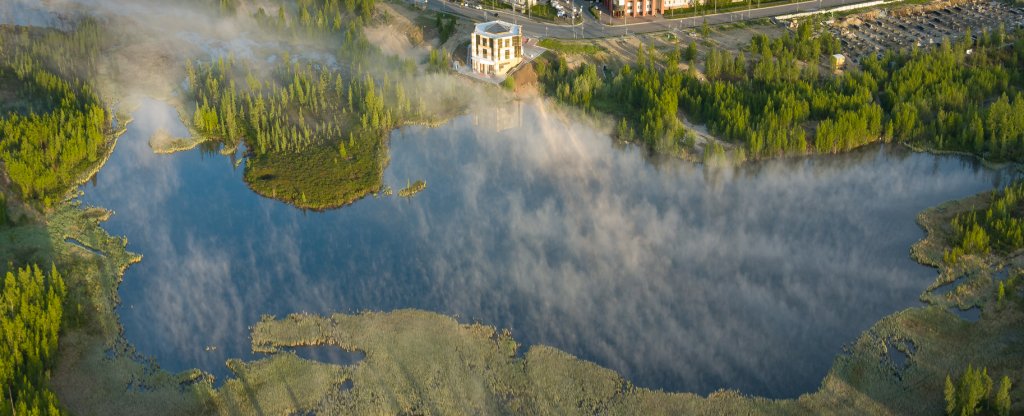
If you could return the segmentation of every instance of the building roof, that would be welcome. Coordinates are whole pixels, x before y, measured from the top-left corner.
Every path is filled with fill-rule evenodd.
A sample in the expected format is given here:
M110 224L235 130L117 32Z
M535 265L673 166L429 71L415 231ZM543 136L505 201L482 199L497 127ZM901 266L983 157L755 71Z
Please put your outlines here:
M476 24L474 32L478 34L497 36L515 35L519 35L521 30L521 26L501 21L493 21Z

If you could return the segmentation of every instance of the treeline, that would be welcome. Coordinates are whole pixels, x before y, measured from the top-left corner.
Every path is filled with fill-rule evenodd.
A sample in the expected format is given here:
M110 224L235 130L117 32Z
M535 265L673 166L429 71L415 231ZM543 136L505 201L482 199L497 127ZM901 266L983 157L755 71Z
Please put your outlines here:
M1024 197L1024 182L1017 182L994 195L989 207L983 211L973 211L955 216L950 225L953 231L952 248L944 252L944 261L948 264L954 264L965 255L979 255L984 256L990 254L994 249L1001 253L1007 253L1024 247L1024 216L1022 216L1022 197Z
M0 82L17 99L4 105L5 111L0 116L0 156L3 160L9 177L16 185L23 199L37 202L47 207L61 198L80 176L93 167L106 148L106 135L110 129L110 118L100 99L83 79L89 79L94 72L93 67L102 39L94 22L85 21L73 32L42 31L23 28L0 30Z
M903 55L888 54L880 60L868 59L864 64L865 71L875 74L882 82L881 102L890 115L891 131L894 138L935 148L976 154L992 160L1020 161L1024 156L1024 99L1021 95L1021 88L1024 84L1024 37L1019 33L1011 39L1001 28L992 34L984 33L973 41L970 32L956 44L945 39L938 48L925 52L916 49Z
M377 151L387 132L402 120L424 113L425 105L421 98L414 102L399 80L415 75L416 63L391 56L386 56L366 39L360 22L368 18L373 6L372 0L298 0L295 4L299 11L298 26L339 32L332 35L341 40L336 57L347 66L340 68L293 58L286 52L270 71L260 71L249 64L237 65L231 56L210 62L186 62L188 93L194 104L192 127L200 133L231 146L243 142L255 156L285 152L298 153L317 146L331 145L344 160ZM294 23L286 15L283 3L279 14L288 27ZM339 19L328 28L323 16L335 16ZM374 68L372 77L368 68Z
M561 56L549 63L543 60L536 61L535 69L546 92L562 101L582 108L588 111L598 110L622 117L616 132L620 139L630 141L637 140L659 152L674 153L682 149L687 134L677 116L683 74L675 64L680 56L674 55L668 58L669 63L664 70L659 69L654 58L641 47L635 64L626 65L609 79L608 71L600 74L596 65L585 63L572 70Z
M392 81L387 73L378 84L369 74L358 75L349 80L340 73L325 66L299 62L286 58L273 69L270 79L260 80L248 69L237 68L231 59L207 63L187 64L189 91L196 104L192 119L192 127L203 134L232 146L243 141L256 156L274 152L297 152L327 143L336 144L341 155L348 157L354 148L373 146L384 137L384 132L394 127L399 117L405 117L423 110L421 101L415 109L402 84Z
M100 58L100 52L107 40L106 33L96 21L85 18L76 23L74 30L68 32L19 26L0 28L0 38L3 44L4 63L21 73L28 73L34 68L45 68L63 79L88 81L94 75L97 62Z
M795 32L772 40L761 34L751 38L749 59L743 51L737 54L711 49L705 56L705 81L693 76L686 77L680 103L684 110L695 119L706 124L712 134L743 145L750 156L757 158L809 152L832 153L848 150L878 138L881 132L881 110L873 101L874 80L859 73L850 73L836 76L820 71L824 58L839 51L839 43L828 32L814 37L811 24L804 23Z
M304 31L308 33L342 33L352 27L357 27L370 21L374 10L374 0L276 0L277 6L276 11L269 11L262 7L258 8L255 16L257 20L280 31Z
M0 415L61 415L58 398L47 386L57 352L62 313L62 303L66 293L65 283L55 268L45 275L37 265L14 271L7 272L0 288L0 332L3 340L0 344L0 386L4 387L0 395Z
M829 33L814 35L812 24L805 23L795 32L772 40L761 34L752 38L748 52L733 53L712 49L705 55L703 78L691 66L697 60L695 45L657 55L641 48L637 61L616 70L600 71L586 63L571 71L562 59L536 64L545 92L566 103L623 117L616 132L621 136L638 132L640 141L657 151L676 149L686 135L675 133L677 108L696 121L706 124L713 135L740 144L751 157L760 158L792 154L842 152L878 140L899 140L938 149L967 152L998 160L1020 160L1024 155L1024 98L1019 91L1024 83L1024 42L1020 34L1008 35L1002 29L953 44L946 40L939 48L888 53L882 57L867 56L859 68L850 63L845 71L833 74L831 55L840 52L840 42ZM691 63L689 72L679 70L680 57Z
M947 374L945 381L944 394L946 414L952 416L969 416L991 414L991 415L1006 416L1010 415L1011 401L1010 396L1011 382L1008 376L1003 376L996 391L994 388L994 384L986 368L975 369L970 363L965 371L956 382Z
M879 110L870 106L873 97L860 86L861 78L836 81L820 75L817 66L823 56L838 51L838 42L829 35L812 36L809 25L804 25L797 33L772 40L757 35L751 42L752 60L743 52L736 54L711 49L705 58L705 78L700 78L692 68L696 55L695 45L659 56L641 47L636 62L598 76L596 69L585 63L572 72L560 58L548 68L542 61L536 69L548 93L563 101L591 110L596 103L599 110L623 117L616 134L625 140L638 139L654 151L675 152L692 142L677 116L680 109L695 120L706 123L713 134L728 140L741 143L752 156L761 157L804 152L809 150L838 151L861 144L850 138L864 132L880 130ZM820 145L808 146L806 122L831 118ZM691 63L691 71L682 71L679 64L682 57ZM798 64L798 57L811 61Z

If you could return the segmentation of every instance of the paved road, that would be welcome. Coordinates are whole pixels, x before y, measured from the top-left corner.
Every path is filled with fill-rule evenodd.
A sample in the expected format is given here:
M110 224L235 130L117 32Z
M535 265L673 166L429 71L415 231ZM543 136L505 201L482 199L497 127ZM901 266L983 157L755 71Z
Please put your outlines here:
M587 10L592 3L584 0L574 0L577 7L582 6L584 11L582 21L575 26L549 23L528 19L523 15L506 10L480 10L470 7L462 7L456 3L443 0L427 0L429 9L460 15L475 21L493 20L496 13L502 20L515 22L522 25L525 33L530 37L571 39L576 38L597 38L682 29L700 26L706 20L710 25L764 18L836 7L846 5L866 2L866 0L816 0L744 10L677 19L664 19L660 17L636 18L615 18L611 26L609 16L603 15L600 24Z

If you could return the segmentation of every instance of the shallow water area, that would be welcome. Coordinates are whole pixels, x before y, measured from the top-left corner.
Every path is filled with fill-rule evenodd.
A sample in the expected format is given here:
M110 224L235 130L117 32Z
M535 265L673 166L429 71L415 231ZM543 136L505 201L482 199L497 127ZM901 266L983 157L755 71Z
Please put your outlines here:
M978 307L974 307L963 309L955 306L949 308L949 311L954 314L961 319L965 321L973 323L978 321L981 317L981 309Z
M358 351L346 351L331 345L323 346L305 346L289 348L285 350L294 353L298 356L305 359L344 366L354 365L365 358L365 354Z
M618 371L637 385L705 394L723 387L771 397L792 397L816 389L842 347L883 316L912 305L935 277L935 271L910 260L909 246L924 235L914 217L925 208L1005 184L1012 176L958 157L911 153L899 148L872 146L846 155L789 159L714 170L679 161L652 164L636 148L616 148L603 130L534 102L522 103L511 118L490 111L460 117L438 128L412 127L393 132L385 183L397 190L410 181L426 180L427 188L412 198L368 197L350 206L325 212L307 212L251 193L229 158L201 148L173 155L153 155L146 142L159 127L177 136L186 134L170 106L146 100L94 186L84 186L83 201L117 212L103 227L129 239L129 249L144 255L142 262L129 268L120 289L122 306L119 310L127 339L172 372L197 367L224 378L227 357L252 358L247 328L265 314L320 313L421 308L509 329L520 343L550 345Z

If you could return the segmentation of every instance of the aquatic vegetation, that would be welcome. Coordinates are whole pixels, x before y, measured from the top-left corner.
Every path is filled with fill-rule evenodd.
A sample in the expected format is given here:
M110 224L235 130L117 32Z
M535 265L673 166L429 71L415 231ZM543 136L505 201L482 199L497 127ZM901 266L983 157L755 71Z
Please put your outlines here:
M405 198L410 198L416 194L426 189L426 182L422 180L417 180L398 191L398 196Z
M314 146L299 152L289 153L274 152L252 157L246 161L244 176L246 183L258 194L286 202L302 208L327 209L350 203L381 187L383 170L387 162L387 150L382 140L352 142L347 160L341 157L332 146Z
M1 366L13 372L0 372L1 377L19 376L11 386L18 408L16 414L31 414L23 409L41 406L44 414L57 414L56 410L45 413L50 404L82 414L281 414L312 407L346 378L341 367L299 359L293 354L277 354L273 358L249 363L228 362L236 377L214 390L212 377L196 369L173 375L161 369L155 362L140 355L124 340L115 310L118 301L117 288L125 269L142 257L125 250L127 240L109 235L98 225L110 215L109 211L63 204L54 208L43 225L29 224L0 229L0 239L13 242L17 246L0 245L0 258L5 264L12 260L30 259L35 263L53 264L52 271L45 274L35 267L12 271L2 287L0 305L18 296L25 299L14 309L4 308L4 332L42 337L38 342L4 343L0 348L24 346L34 353L3 353L2 360L26 357L12 366ZM6 413L12 396L5 390L0 411ZM37 330L28 333L16 331L15 322ZM42 389L47 385L57 396ZM60 330L59 345L57 341L58 322ZM7 320L13 312L16 319Z
M161 130L157 132L150 138L149 142L150 146L155 153L162 154L170 154L182 151L190 150L206 142L203 137L192 137L184 138L171 136L166 132Z

